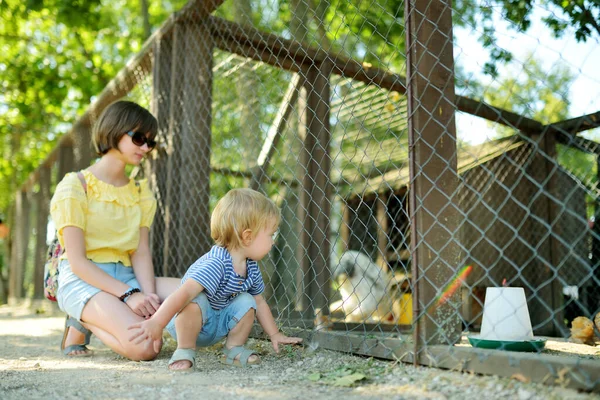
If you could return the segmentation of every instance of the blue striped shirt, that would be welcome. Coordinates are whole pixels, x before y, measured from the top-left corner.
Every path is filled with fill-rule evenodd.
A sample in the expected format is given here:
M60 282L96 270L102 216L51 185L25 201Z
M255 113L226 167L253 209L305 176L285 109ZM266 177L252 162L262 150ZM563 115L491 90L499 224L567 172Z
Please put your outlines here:
M233 262L230 254L228 250L222 247L214 245L211 250L191 265L182 279L181 285L187 280L192 279L202 285L212 309L219 310L225 307L241 292L247 292L253 296L261 294L264 290L264 282L256 261L247 258L247 270L245 278L236 273L233 267Z

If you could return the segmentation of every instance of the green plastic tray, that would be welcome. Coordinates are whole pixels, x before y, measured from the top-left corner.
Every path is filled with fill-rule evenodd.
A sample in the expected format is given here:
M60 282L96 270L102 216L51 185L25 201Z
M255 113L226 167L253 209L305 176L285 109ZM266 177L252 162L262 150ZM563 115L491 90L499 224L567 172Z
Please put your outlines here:
M467 337L470 343L473 347L487 349L497 349L509 351L528 352L539 352L544 349L546 341L545 339L537 338L527 341L510 341L490 340L482 339L477 335Z

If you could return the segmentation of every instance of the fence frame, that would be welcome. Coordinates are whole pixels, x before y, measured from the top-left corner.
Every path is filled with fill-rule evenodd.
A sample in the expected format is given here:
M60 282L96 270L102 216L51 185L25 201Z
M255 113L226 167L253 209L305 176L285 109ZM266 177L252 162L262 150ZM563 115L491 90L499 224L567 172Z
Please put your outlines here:
M327 146L329 135L327 104L317 97L329 94L328 77L334 74L417 98L424 83L417 79L408 83L417 91L407 91L406 78L379 68L368 67L338 54L308 47L300 43L209 15L224 2L220 0L205 1L192 0L180 11L172 15L162 27L150 37L141 50L107 86L69 132L17 192L14 208L14 221L22 221L14 231L10 259L10 298L23 298L23 268L28 236L28 200L35 184L45 177L54 163L58 162L57 174L59 179L68 171L86 167L94 155L89 147L92 117L99 115L106 106L130 92L135 86L133 77L140 74L154 74L153 91L153 107L159 120L159 129L168 132L169 141L164 155L172 155L180 151L182 145L174 134L185 128L176 126L181 119L178 112L193 116L192 110L178 110L174 101L183 88L177 88L173 77L178 71L175 61L181 52L180 43L194 41L185 32L190 25L199 26L211 37L215 48L300 74L296 85L304 85L311 80L318 82L306 95L306 101L316 112L306 122L308 132L314 134L316 142L305 142L304 165L327 187L332 183L326 168L312 168L328 155ZM414 337L404 336L398 339L361 338L346 331L343 336L335 332L306 330L299 332L308 340L317 340L325 348L425 365L471 372L509 376L518 371L533 381L564 385L583 390L599 390L600 383L590 388L589 380L600 378L600 364L585 360L574 360L539 354L518 354L467 348L433 345L435 320L417 319ZM454 98L454 103L443 104L441 121L448 127L444 132L455 138L452 115L457 110L514 128L529 136L539 136L551 155L554 141L599 156L597 144L576 136L580 132L600 126L600 111L579 117L547 125L506 110L454 94L453 78L452 43L450 39L434 52L445 67L436 72L437 87L448 98ZM307 287L307 295L328 289L328 259L317 254L327 245L327 237L306 235L301 239L309 255L301 269L313 275ZM418 18L425 18L435 10L446 10L438 24L441 33L451 38L452 26L447 0L431 0L435 7L425 6L422 1L406 0L406 15L416 19L409 22L408 48L413 38L422 43L433 33L420 30ZM329 210L311 206L317 200L304 198L303 203L307 209L306 221L314 220L316 225L304 225L307 232L327 231ZM416 295L421 308L435 298L435 291L418 286ZM178 212L165 209L165 236L179 225L173 219ZM202 171L256 177L256 173L212 169L210 165L202 164ZM170 273L164 253L174 247L165 241L160 268L164 273ZM257 182L268 177L269 155L268 150ZM178 191L174 175L166 181L168 197ZM423 250L412 247L415 264L424 262ZM160 41L170 41L173 45L171 53L161 54ZM266 148L276 146L280 123L274 121L274 137ZM434 115L433 106L426 109L414 109L415 115ZM429 276L425 264L418 264L415 276ZM191 62L184 65L185 75L199 73ZM281 108L283 116L292 103L302 99L288 98ZM449 163L456 149L440 148ZM417 76L431 65L431 60L416 66ZM417 59L428 50L415 48L409 57ZM546 375L534 367L542 362L551 367ZM326 307L327 296L322 295L313 306ZM413 238L417 238L420 215L417 209ZM301 184L305 193L310 193L314 184L305 181ZM441 341L453 344L459 339L454 333ZM321 205L328 203L329 192L325 189ZM166 70L171 80L156 79ZM430 139L441 132L422 131ZM411 130L420 131L424 127L417 121ZM212 73L208 67L202 72L206 78ZM168 169L173 175L177 169L170 163ZM483 363L481 358L494 359L493 363ZM210 123L209 129L201 134L210 138ZM413 168L422 170L417 159ZM417 187L423 178L416 176ZM207 208L200 213L206 218Z

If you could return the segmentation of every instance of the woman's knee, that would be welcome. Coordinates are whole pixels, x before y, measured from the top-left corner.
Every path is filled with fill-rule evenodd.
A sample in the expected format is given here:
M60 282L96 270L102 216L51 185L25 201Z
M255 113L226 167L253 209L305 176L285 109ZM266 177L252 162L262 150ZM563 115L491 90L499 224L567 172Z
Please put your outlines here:
M148 342L144 342L139 345L132 346L125 349L125 356L130 359L134 361L150 361L155 359L158 355L162 346L162 339L157 353L154 348L153 343Z

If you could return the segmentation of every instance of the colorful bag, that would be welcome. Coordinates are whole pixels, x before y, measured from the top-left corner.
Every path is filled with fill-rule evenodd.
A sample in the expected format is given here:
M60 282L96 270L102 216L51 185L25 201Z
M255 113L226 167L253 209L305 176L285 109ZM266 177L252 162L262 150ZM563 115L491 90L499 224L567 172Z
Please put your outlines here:
M58 289L58 278L59 270L58 270L60 258L64 252L58 238L58 234L56 234L49 247L48 253L48 257L45 263L44 270L44 294L47 299L51 301L57 301L56 297ZM77 175L83 187L84 191L87 196L87 185L82 172L78 172Z
M49 247L48 257L44 267L44 294L47 299L51 301L57 301L56 296L58 288L58 266L63 250L57 237L56 236Z

